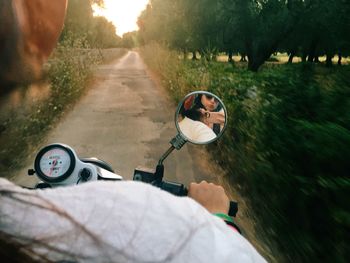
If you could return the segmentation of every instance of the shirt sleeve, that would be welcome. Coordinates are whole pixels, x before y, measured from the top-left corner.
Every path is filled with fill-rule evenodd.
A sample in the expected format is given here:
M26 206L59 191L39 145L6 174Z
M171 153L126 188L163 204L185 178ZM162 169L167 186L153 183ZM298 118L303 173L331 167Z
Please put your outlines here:
M189 139L194 142L202 143L210 141L217 137L216 136L216 135L212 129L211 129L206 125L200 121L195 121L185 117L179 124L180 129L185 136Z
M21 242L32 247L38 254L47 256L52 260L75 260L81 262L230 262L266 262L245 238L234 231L230 230L222 220L212 215L204 208L188 197L177 197L145 183L124 181L120 182L109 182L97 181L75 186L41 190L26 190L16 186L4 179L0 179L0 231L16 237Z
M198 121L197 126L196 124L195 131L196 137L195 141L200 142L207 142L212 140L217 137L216 136L216 135L212 129L207 126L203 123Z

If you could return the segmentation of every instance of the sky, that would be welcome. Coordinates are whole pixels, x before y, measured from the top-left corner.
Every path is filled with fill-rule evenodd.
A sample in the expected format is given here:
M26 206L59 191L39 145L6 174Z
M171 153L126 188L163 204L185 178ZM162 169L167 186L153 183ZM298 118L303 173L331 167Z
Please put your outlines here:
M137 24L136 24L138 16L139 16L142 10L144 10L149 0L104 0L104 10L95 5L93 7L94 15L103 16L105 17L115 25L117 29L117 35L121 36L125 33L131 31L138 30Z

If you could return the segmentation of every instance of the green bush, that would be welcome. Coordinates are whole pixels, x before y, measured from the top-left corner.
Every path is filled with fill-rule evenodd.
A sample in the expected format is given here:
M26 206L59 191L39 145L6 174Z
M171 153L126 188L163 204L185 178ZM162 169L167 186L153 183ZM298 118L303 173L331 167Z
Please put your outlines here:
M321 66L305 64L291 65L281 65L265 69L259 73L253 73L221 63L214 63L182 61L173 56L176 67L167 68L168 63L158 67L162 72L173 69L173 73L163 75L165 82L175 81L172 76L178 76L177 82L183 84L179 89L182 97L187 91L199 89L203 83L201 77L206 74L205 88L220 96L227 107L229 118L228 128L222 139L210 148L214 157L227 169L232 185L240 184L262 229L261 235L275 241L286 261L307 262L315 261L330 262L345 262L348 254L350 219L349 204L350 180L349 176L350 166L350 67L327 69Z
M226 76L213 80L211 89L216 93L222 94L231 115L229 132L227 132L223 141L219 142L219 153L226 148L221 156L229 155L227 165L232 173L233 181L241 181L249 195L255 214L270 235L279 245L282 253L289 260L315 260L345 262L346 248L350 238L346 234L349 229L349 206L347 200L350 183L349 173L350 169L350 133L349 120L350 86L348 81L343 78L345 72L332 72L327 76L318 73L314 67L299 65L285 66L267 70L258 75L250 74L233 74L228 84Z

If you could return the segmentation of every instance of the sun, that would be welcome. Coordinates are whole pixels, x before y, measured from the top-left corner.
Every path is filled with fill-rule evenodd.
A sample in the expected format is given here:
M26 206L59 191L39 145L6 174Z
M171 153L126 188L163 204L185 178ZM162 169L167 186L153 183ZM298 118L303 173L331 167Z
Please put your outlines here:
M136 23L137 19L140 14L142 10L144 10L149 1L150 0L104 0L104 7L102 8L96 5L92 6L95 16L104 16L108 20L112 22L116 27L117 31L117 35L122 36L124 33L136 30L138 30L138 27Z

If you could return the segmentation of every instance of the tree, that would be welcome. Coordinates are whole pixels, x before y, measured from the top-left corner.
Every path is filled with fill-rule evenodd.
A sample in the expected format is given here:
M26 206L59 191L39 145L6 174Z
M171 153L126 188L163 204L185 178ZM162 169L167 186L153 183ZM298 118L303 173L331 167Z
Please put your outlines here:
M104 17L94 17L92 21L92 25L90 31L89 29L89 33L90 33L88 38L91 45L91 47L102 48L108 48L115 47L119 45L121 41L121 38L116 35L116 30L115 26Z
M94 17L93 15L92 4L97 4L103 7L103 0L70 0L68 4L64 29L61 36L61 41L71 42L73 46L75 41L83 42L83 46L101 48L105 48L114 47L118 45L121 39L116 34L116 27L104 17Z
M140 35L143 43L147 43L151 41L157 41L165 44L170 48L193 52L198 51L203 55L220 50L226 51L231 57L233 53L241 53L243 57L248 56L248 70L257 71L264 62L274 53L278 51L287 51L290 55L290 62L296 54L303 55L304 60L317 61L319 56L325 54L327 58L327 64L330 65L332 57L336 54L348 54L349 52L350 5L348 1L336 0L331 2L324 0L152 0L139 18Z
M128 32L124 34L121 40L121 47L128 48L132 48L138 46L139 38L138 32L136 31L131 31L133 32Z
M65 25L63 31L61 35L61 40L63 40L69 36L73 34L76 38L82 37L86 37L87 34L92 25L93 15L93 11L91 5L93 1L91 0L88 1L84 0L69 0L68 4L65 21Z

